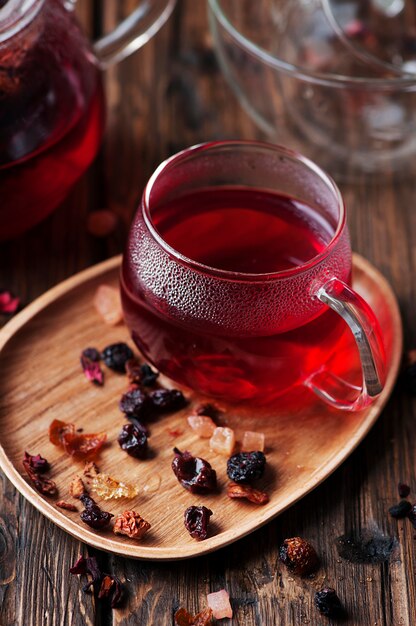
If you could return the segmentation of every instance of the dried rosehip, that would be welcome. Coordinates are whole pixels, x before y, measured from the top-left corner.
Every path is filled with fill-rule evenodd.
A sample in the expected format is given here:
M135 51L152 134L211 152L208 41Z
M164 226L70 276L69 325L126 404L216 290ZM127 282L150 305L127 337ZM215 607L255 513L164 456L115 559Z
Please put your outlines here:
M299 537L295 537L285 540L279 550L279 558L289 570L295 574L303 576L311 573L317 569L319 565L319 560L316 552L312 545L305 540Z
M401 500L398 504L393 506L389 508L389 512L392 517L397 519L401 519L405 517L411 512L412 506L410 502L406 500Z
M239 483L243 483L258 479L263 476L266 460L264 453L260 451L253 452L242 452L234 455L227 460L227 473L229 478L235 482Z
M67 423L63 421L54 419L51 423L49 427L49 439L51 443L57 446L63 446L63 438L66 434L75 435L75 425L71 423Z
M121 398L119 405L120 410L125 414L127 418L137 418L144 417L148 414L151 403L148 396L144 392L137 388L135 388L126 392Z
M96 360L93 360L83 354L82 354L80 358L81 366L84 373L87 379L97 385L102 386L104 383L104 374L99 364Z
M334 589L329 587L326 587L321 590L315 593L315 597L314 599L316 608L325 616L331 618L339 618L344 617L345 613L340 600L336 593Z
M107 436L105 433L77 434L75 431L75 425L58 420L53 420L49 428L49 440L55 445L63 447L66 453L75 458L80 459L87 459L96 455L107 440Z
M182 453L176 448L174 448L175 456L172 462L172 468L175 475L182 486L192 492L201 494L211 492L215 490L217 485L216 478L216 472L206 460L198 457L193 457L191 453L187 451Z
M410 486L404 483L399 483L398 486L398 491L400 498L405 498L409 496L410 492Z
M158 389L149 393L149 397L152 403L152 406L159 411L176 411L186 406L187 402L181 391L174 389Z
M19 307L20 303L20 299L14 296L10 291L4 290L0 290L0 313L3 314L11 315L15 313Z
M85 486L82 480L79 476L76 476L71 482L69 488L70 493L74 498L79 499L83 495L87 493L85 487Z
M131 538L140 539L151 527L150 523L143 519L139 514L134 511L124 511L124 513L117 516L113 529L114 534L125 535Z
M147 437L144 432L136 427L132 422L124 425L118 437L118 442L121 448L127 452L131 456L141 459L145 457L148 449Z
M203 540L207 538L208 532L208 527L212 511L204 506L196 507L198 506L190 506L185 510L184 517L184 523L186 528L192 537L196 539Z
M47 472L50 466L47 460L43 458L40 454L34 456L29 454L25 450L25 457L22 463L27 463L34 471L38 473L42 473Z
M119 342L108 346L103 350L101 356L106 366L113 370L121 373L125 373L126 369L126 362L134 357L133 352L127 344L123 342Z
M181 608L176 612L174 617L176 626L211 626L212 622L212 618L213 614L211 609L208 608L199 613L194 616L189 613L185 608Z
M267 493L258 490L251 487L247 485L230 483L227 489L227 496L233 499L236 498L248 499L247 500L253 503L263 505L269 502L269 497Z
M107 526L114 515L110 513L101 509L92 498L85 494L82 494L80 498L85 508L85 509L80 515L81 520L88 525L93 528L99 530Z

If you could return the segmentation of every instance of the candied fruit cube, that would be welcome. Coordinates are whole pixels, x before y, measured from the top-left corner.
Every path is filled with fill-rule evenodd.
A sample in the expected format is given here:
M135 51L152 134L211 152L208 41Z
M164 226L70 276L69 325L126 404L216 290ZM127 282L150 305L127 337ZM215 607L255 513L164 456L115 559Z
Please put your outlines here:
M264 451L265 437L264 433L257 432L251 431L245 431L243 435L242 444L241 450L246 452L257 451Z
M192 429L199 437L204 438L210 438L213 434L216 428L216 425L210 417L203 415L190 415L187 419L188 423Z
M105 323L111 326L116 325L122 321L123 315L119 293L117 289L108 285L102 284L96 290L94 298L94 305L98 313Z
M231 428L225 427L216 427L210 439L210 448L214 451L220 454L227 456L231 455L235 445L235 436L234 432Z
M233 612L230 604L228 592L224 589L220 590L220 591L211 593L207 595L207 602L213 613L214 619L232 618Z

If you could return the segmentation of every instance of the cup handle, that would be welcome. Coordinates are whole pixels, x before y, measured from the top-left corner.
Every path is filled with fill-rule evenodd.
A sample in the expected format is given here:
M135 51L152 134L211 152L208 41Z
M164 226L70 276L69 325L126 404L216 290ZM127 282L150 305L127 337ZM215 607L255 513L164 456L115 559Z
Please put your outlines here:
M360 357L362 370L362 387L353 385L333 374L324 366L305 381L305 385L327 403L339 409L348 410L359 410L369 405L381 392L383 388L384 368L384 349L377 320L372 310L366 302L344 282L336 278L331 278L317 289L314 295L322 302L331 308L341 316L349 326L357 345Z
M93 45L94 52L101 68L105 69L111 65L119 62L137 50L151 39L154 34L160 29L169 17L176 3L176 0L141 0L139 6L112 31L106 35L97 40ZM65 6L69 9L73 8L76 0L65 0Z

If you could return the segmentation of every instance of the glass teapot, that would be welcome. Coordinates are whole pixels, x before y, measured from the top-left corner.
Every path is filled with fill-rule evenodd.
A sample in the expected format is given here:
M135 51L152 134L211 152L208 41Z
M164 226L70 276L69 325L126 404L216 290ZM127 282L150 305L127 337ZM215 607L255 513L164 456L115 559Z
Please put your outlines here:
M176 0L141 0L138 7L113 32L91 45L82 32L73 12L75 0L0 0L0 240L15 237L42 220L64 199L72 185L88 167L98 151L104 127L105 107L101 76L101 70L131 54L151 38L169 17Z

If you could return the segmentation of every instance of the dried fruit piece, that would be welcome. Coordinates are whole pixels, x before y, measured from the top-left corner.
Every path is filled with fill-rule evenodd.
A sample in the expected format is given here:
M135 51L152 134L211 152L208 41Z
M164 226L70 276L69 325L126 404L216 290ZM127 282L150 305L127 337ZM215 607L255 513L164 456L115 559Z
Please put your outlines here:
M98 593L98 599L110 599L110 604L112 608L119 606L122 599L123 593L123 589L121 581L116 576L112 576L105 574L102 579L101 585L100 589Z
M72 480L70 484L69 489L71 496L77 499L80 499L82 495L87 494L86 489L84 484L82 480L79 476L75 476L73 480Z
M233 499L236 498L248 499L247 500L253 503L263 505L269 502L269 497L267 493L255 489L247 485L240 484L230 483L227 489L227 496Z
M139 494L139 488L133 486L129 484L117 480L105 473L100 473L95 477L93 478L91 486L92 490L100 497L106 500L122 498L132 498Z
M398 491L400 498L405 498L409 496L410 492L410 486L404 483L399 483L398 486Z
M412 506L410 502L406 500L401 500L399 503L389 508L389 512L392 517L397 519L401 519L405 517L411 512Z
M97 312L106 324L111 326L115 326L123 320L123 315L119 292L119 290L108 285L103 284L98 287L95 293L94 300L94 305Z
M141 385L148 387L151 387L155 385L156 381L159 376L159 372L153 370L147 363L141 364L139 360L135 358L126 361L126 371L129 381L134 384Z
M214 619L232 618L233 612L230 604L228 592L224 589L207 595L207 601L209 606L212 610Z
M88 347L82 351L81 356L83 356L90 360L95 362L99 362L101 359L101 355L97 348L92 347Z
M77 507L71 503L61 500L56 503L56 506L60 508L74 512L78 511Z
M80 434L75 432L75 425L58 420L54 420L49 427L49 439L55 445L63 447L66 453L75 458L80 459L85 459L95 456L107 440L107 435L103 433Z
M148 415L151 404L149 398L143 391L138 388L133 388L126 392L121 398L119 405L120 410L125 414L127 418L142 418Z
M141 459L146 456L148 446L146 433L137 428L132 422L124 425L118 437L118 442L121 448L127 452L130 456Z
M234 432L231 428L225 427L216 427L210 439L209 445L212 450L216 452L225 456L229 456L233 452L235 445L235 436Z
M69 571L72 575L89 575L93 578L82 587L83 592L91 592L92 589L99 599L106 597L110 599L112 609L119 605L123 594L123 587L121 582L118 578L101 572L95 557L89 557L85 558L81 556Z
M202 415L191 415L187 417L187 419L189 425L198 437L205 438L209 438L213 435L216 425L210 417Z
M57 494L57 487L55 482L47 478L43 474L49 466L48 462L39 455L33 456L25 452L25 456L23 460L23 466L30 480L38 491L44 495L49 496L53 496Z
M412 524L415 529L416 527L416 504L411 505L411 509L408 514L408 518Z
M99 471L99 470L95 462L91 461L86 461L84 467L83 472L84 476L85 476L90 479L94 478L98 475Z
M212 511L204 506L196 507L198 506L190 506L185 510L184 517L184 523L186 528L191 536L196 539L203 540L207 538L209 521L212 514Z
M187 405L187 401L180 390L174 389L158 389L149 393L149 397L152 403L153 408L162 412L169 411L176 411Z
M243 435L242 444L241 450L246 452L257 451L264 451L265 437L264 433L251 431L245 431Z
M55 419L51 423L49 427L49 439L51 443L57 446L63 446L63 438L66 434L75 435L75 428L74 424L65 422L60 420Z
M139 514L132 510L128 510L117 516L114 524L113 531L115 534L124 535L136 539L140 539L151 527L150 523L144 520Z
M229 458L227 462L227 473L229 478L235 482L239 483L243 483L258 479L263 476L266 460L264 453L260 451L256 451L252 452L242 452Z
M115 371L121 373L125 373L126 369L126 362L134 357L134 355L131 349L127 344L123 342L112 344L104 348L102 352L101 356L106 366Z
M310 543L299 537L294 537L285 540L279 550L279 558L283 563L292 573L303 576L311 573L317 569L319 565L319 560L316 551Z
M344 617L345 613L340 600L336 593L335 589L328 587L326 587L321 590L315 593L315 597L314 599L316 608L324 615L330 618L339 618Z
M97 385L102 386L104 383L104 374L100 366L99 362L95 361L88 357L83 354L81 354L80 360L82 369L87 379Z
M108 512L101 509L92 498L85 494L84 494L79 497L85 508L85 509L80 515L81 520L88 525L93 528L99 530L109 525L111 518L115 516Z
M216 472L206 460L198 457L193 457L189 451L181 452L176 448L174 448L175 456L172 462L172 468L175 475L182 486L192 492L201 494L211 492L215 490L217 485L216 478Z
M0 314L4 314L11 315L16 312L20 305L20 299L14 296L10 291L4 290L0 290Z
M179 608L174 617L176 626L211 626L212 622L212 610L208 608L197 614L193 616L184 608Z
M118 216L113 211L106 209L99 210L96 210L88 215L86 226L88 233L98 238L107 237L115 230L118 220Z

